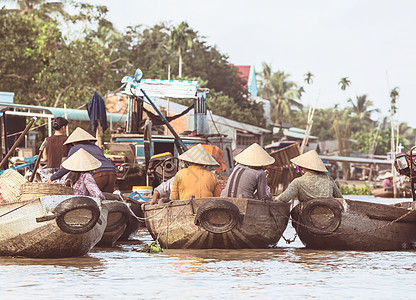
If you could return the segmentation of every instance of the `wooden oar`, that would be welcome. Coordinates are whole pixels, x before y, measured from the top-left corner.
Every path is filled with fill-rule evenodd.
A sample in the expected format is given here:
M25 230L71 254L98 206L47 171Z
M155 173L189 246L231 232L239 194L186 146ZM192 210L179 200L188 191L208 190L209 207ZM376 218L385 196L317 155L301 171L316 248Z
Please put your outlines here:
M20 143L22 141L26 134L32 126L34 122L35 122L37 118L35 117L33 117L25 129L16 141L0 163L0 170L8 160L8 159L12 154L15 149Z
M37 158L33 169L32 174L29 180L31 182L33 182L34 178L36 174L36 172L39 166L41 159L42 156L47 143L47 142L46 138L42 143L39 149L39 153Z

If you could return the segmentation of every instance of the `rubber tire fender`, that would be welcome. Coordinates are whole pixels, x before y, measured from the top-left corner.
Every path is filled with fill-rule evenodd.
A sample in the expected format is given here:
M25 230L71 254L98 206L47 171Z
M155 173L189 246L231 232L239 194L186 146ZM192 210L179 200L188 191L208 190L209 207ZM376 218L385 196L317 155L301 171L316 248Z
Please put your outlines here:
M115 200L105 201L107 200L103 201L103 206L106 206L109 212L109 214L113 212L120 212L124 215L123 216L117 223L111 226L106 225L108 226L105 228L105 232L110 232L116 230L121 224L126 223L127 223L128 216L130 215L130 212L127 206L128 205L123 202L122 202Z
M200 226L209 232L219 234L228 232L235 228L239 223L241 219L240 211L236 205L228 201L227 200L211 200L204 203L199 206L194 221L195 225ZM215 211L221 211L226 213L229 217L229 222L220 225L211 223L209 219L208 219L210 214L215 213Z
M93 199L86 197L73 197L66 200L57 205L54 211L56 218L56 222L58 226L63 232L71 234L81 234L90 231L96 224L100 216L100 209L97 203ZM87 209L91 211L92 217L90 221L84 226L77 228L71 227L66 224L64 218L67 213L77 209Z
M341 219L342 213L344 209L342 205L338 200L331 198L327 198L325 199L313 199L302 203L299 215L300 222L305 225L306 229L311 232L318 235L324 235L329 234L337 230L341 223ZM313 210L318 207L323 207L330 210L333 214L333 217L330 222L329 225L324 228L318 228L313 221L311 214Z

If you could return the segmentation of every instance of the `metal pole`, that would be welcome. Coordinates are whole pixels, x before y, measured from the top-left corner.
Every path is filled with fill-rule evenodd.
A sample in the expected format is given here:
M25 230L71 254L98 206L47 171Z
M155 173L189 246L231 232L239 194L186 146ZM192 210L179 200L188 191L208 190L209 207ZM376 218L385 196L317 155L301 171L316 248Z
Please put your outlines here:
M411 148L410 153L410 171L411 189L413 201L416 201L415 187L414 176L413 168L414 164L413 159L413 151L416 147L416 146L415 146Z

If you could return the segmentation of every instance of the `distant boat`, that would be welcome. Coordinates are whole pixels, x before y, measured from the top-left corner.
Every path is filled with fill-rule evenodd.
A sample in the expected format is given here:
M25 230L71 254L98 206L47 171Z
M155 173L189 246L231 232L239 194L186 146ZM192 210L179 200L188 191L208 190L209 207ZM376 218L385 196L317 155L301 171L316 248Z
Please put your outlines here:
M394 192L393 187L377 187L371 189L372 193L375 197L390 198L394 198ZM411 198L412 196L411 189L409 188L397 188L396 194L396 198Z
M185 249L189 248L198 249L209 249L214 248L229 249L252 248L266 248L277 243L287 226L290 212L290 203L278 203L270 201L233 198L204 198L188 200L177 200L162 204L143 206L146 226L153 239L158 240L163 248Z
M341 250L376 251L391 250L416 249L416 217L415 202L405 202L393 205L388 205L343 199L314 199L295 206L291 213L293 219L292 224L303 244L310 249Z
M20 256L38 258L50 258L73 257L85 255L90 249L96 245L103 235L107 222L107 208L101 205L99 199L85 196L69 195L52 195L28 200L9 203L0 203L0 256Z

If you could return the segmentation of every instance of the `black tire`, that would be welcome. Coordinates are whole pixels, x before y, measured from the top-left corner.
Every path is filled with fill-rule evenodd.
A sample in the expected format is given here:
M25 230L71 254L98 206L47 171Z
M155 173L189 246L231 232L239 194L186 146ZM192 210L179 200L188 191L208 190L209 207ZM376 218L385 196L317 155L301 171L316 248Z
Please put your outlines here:
M341 216L344 209L342 205L339 201L335 199L330 198L328 199L313 199L305 203L302 203L301 208L299 214L300 219L300 223L305 225L306 229L311 232L318 235L324 235L329 234L337 230L341 223ZM324 215L326 216L320 218L320 216Z
M118 212L122 214L122 216L115 224L109 225L107 222L107 227L105 228L105 232L111 232L115 230L121 226L122 224L127 223L127 219L130 214L130 212L127 206L128 205L123 202L110 200L111 201L103 201L103 205L107 207L108 211L108 219L110 215L110 214Z
M100 209L97 203L93 199L86 197L73 197L66 200L61 203L55 208L54 213L56 217L56 222L59 228L63 231L70 234L81 234L90 231L96 224L100 216ZM82 226L77 227L71 226L65 222L65 215L70 212L79 209L86 209L91 211L91 218L88 223Z
M240 213L238 207L234 204L228 201L222 200L211 200L200 205L197 211L194 222L196 225L200 226L209 232L218 234L225 233L231 230L237 226L240 221ZM222 222L218 224L218 218L214 218L219 215L217 214L222 214Z

